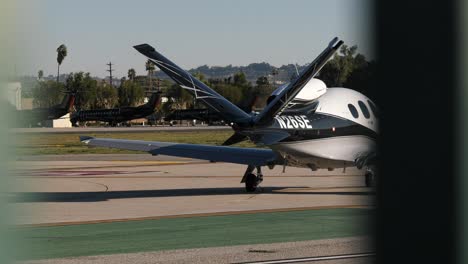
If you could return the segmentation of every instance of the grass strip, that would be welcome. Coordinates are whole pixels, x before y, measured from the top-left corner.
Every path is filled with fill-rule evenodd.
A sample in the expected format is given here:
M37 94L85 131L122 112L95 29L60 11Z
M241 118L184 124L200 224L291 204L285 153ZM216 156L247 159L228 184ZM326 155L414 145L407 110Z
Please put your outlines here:
M105 138L127 139L153 141L164 141L182 143L221 145L225 140L231 136L233 132L228 130L210 131L202 131L156 131L136 133L137 132L127 133L123 132L101 133L69 133L65 134L55 133L45 133L23 134L18 135L19 139L17 140L16 147L18 155L44 155L89 154L143 153L142 152L94 147L89 147L79 141L79 136L84 134L91 136ZM246 141L235 145L242 147L253 147L255 145Z
M316 210L214 216L136 221L48 227L35 227L17 228L28 251L23 253L22 259L42 259L138 252L240 245L287 242L367 235L370 229L368 224L372 209L322 209Z

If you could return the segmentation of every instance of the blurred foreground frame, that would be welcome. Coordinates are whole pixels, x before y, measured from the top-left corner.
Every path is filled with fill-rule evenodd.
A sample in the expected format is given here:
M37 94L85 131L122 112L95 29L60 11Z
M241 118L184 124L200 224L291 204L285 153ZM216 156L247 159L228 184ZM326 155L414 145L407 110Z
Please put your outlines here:
M11 71L14 67L17 53L15 49L15 29L16 15L18 11L16 7L16 1L10 0L3 0L0 5L0 40L1 44L0 55L0 212L0 263L12 263L25 249L19 240L15 231L12 227L15 223L15 211L8 203L6 193L10 191L12 185L11 172L14 166L16 138L14 134L9 132L10 125L13 123L11 112L12 109L7 99L7 88L11 75Z
M456 1L404 1L377 1L375 8L377 58L379 63L376 100L382 111L381 118L380 166L381 174L378 187L377 244L377 263L455 263L457 259L457 195L455 122L458 116L456 100L457 87L456 70L457 57L456 20Z

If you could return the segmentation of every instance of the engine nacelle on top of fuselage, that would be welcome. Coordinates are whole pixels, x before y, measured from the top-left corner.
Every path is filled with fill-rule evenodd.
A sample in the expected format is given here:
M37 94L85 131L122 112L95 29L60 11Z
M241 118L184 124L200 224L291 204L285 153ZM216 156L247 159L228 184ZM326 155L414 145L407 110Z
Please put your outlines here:
M326 93L327 89L326 84L322 81L318 79L312 78L301 90L292 101L293 103L297 101L298 102L308 102L318 98L319 97Z
M314 78L312 78L301 90L292 101L291 103L294 104L303 103L311 101L318 98L319 97L326 93L327 89L326 84L322 81L318 79ZM282 92L282 90L286 88L289 84L290 83L287 83L277 88L271 95L268 100L269 103L274 97L275 97Z

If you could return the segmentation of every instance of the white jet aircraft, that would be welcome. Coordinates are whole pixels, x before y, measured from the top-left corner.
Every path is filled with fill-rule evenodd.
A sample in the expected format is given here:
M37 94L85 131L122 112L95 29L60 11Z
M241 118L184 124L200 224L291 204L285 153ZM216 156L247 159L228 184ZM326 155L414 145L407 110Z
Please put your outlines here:
M365 181L366 186L373 185L375 172L376 154L376 139L378 134L377 111L375 104L367 97L356 91L344 88L328 88L321 80L313 78L343 43L335 38L311 64L290 83L279 88L272 93L265 108L258 114L245 112L159 53L147 43L133 47L150 59L179 85L194 95L196 99L202 101L206 106L232 124L234 134L221 146L100 138L81 136L80 140L88 145L142 151L155 155L165 155L201 159L217 162L226 162L248 165L241 182L245 183L246 191L253 192L263 180L261 167L266 166L272 168L276 165L302 167L307 167L314 171L321 168L333 169L354 166L366 168ZM228 146L248 139L260 146L266 146L269 148L245 148Z

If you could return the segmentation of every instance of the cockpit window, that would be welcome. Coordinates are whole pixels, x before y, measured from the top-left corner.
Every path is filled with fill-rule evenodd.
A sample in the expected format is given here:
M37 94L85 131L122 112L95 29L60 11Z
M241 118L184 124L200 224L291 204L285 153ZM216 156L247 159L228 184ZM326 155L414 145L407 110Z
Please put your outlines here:
M374 115L374 116L378 117L378 112L377 108L374 104L374 103L369 100L367 100L368 103Z
M358 101L358 104L363 114L366 119L370 118L370 114L368 109L365 103L361 101Z
M355 106L351 104L348 104L348 107L351 113L354 118L358 118L359 116L358 112Z

